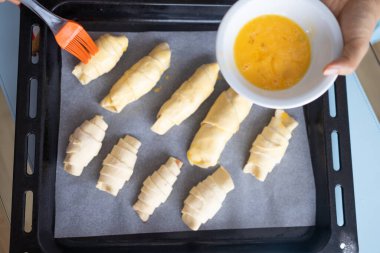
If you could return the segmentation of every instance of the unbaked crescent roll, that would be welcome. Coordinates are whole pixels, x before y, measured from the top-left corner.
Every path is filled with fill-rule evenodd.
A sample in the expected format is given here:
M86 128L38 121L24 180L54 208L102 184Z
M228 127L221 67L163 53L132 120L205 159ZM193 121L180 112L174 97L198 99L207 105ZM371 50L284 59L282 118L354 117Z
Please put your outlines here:
M93 56L91 58L87 64L80 63L76 66L72 72L78 79L82 85L86 85L91 81L108 72L113 69L123 54L127 50L128 44L128 40L126 36L113 36L109 34L105 34L95 41L98 48L98 52Z
M212 63L210 64L205 64L199 67L192 76L179 87L174 93L169 100L164 103L158 113L157 120L152 127L151 130L156 133L162 135L166 133L169 129L175 125L179 125L197 110L202 103L208 98L213 91L218 76L219 68L218 63Z
M70 135L69 139L69 143L66 152L66 156L64 160L64 170L68 173L75 176L80 176L83 170L90 162L99 152L108 126L106 122L104 121L102 116L97 115L90 120L85 121Z
M136 202L133 206L133 208L139 216L143 222L147 221L157 207L166 201L172 191L172 188L177 179L177 177L183 164L180 160L170 157L166 163L164 164L150 176L144 181L143 186Z
M291 138L292 131L298 126L298 122L282 110L276 110L275 115L271 120L268 126L264 128L261 134L259 134L253 143L250 152L250 156L247 163L243 169L243 173L249 173L256 177L259 181L264 181L266 177L281 160L285 153L289 143L289 139Z
M182 220L190 229L194 230L198 230L201 225L206 223L210 218L211 220L219 210L221 208L222 204L228 193L234 189L234 184L232 179L227 170L226 171L222 166L211 175L197 185L192 188L189 195L184 202L184 206L182 210Z
M100 176L97 183L96 188L103 191L107 192L116 197L119 191L130 178L133 172L134 167L137 159L137 153L141 145L141 142L132 136L127 135L123 138L119 139L118 143L114 146L112 150L107 156L103 162L103 166L100 172Z
M125 72L121 78L114 84L109 93L100 103L102 107L112 112L120 112L125 106L141 97L150 91L158 82L164 72L168 69L170 64L171 52L168 43L162 43L157 46L146 56L141 59Z
M202 168L207 168L216 165L225 146L228 141L239 129L240 124L248 115L252 105L250 101L239 95L230 88L229 89L221 93L209 111L205 119L202 121L201 126L194 138L187 153L188 159L191 165L196 165Z

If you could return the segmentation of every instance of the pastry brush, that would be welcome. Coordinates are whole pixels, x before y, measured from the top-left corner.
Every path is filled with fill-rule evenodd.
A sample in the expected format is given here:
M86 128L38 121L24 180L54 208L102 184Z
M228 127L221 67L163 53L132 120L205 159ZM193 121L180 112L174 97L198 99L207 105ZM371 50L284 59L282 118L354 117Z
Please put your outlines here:
M83 63L87 63L93 54L94 55L98 50L96 45L89 35L81 25L73 21L62 18L52 13L42 6L41 4L34 0L20 0L20 3L27 7L36 14L48 25L50 29L53 33L57 42L60 47L76 57ZM19 2L16 0L8 0L11 2L16 4Z

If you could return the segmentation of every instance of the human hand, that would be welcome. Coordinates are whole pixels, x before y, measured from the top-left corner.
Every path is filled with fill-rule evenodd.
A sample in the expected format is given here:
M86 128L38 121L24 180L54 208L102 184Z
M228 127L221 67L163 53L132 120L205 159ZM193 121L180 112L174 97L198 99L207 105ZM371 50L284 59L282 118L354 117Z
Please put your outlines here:
M324 75L345 75L354 72L368 50L370 39L377 22L380 17L380 0L323 0L324 4L332 11L337 18L342 31L344 44L342 55L327 65L324 70Z
M2 3L6 1L8 1L14 4L19 5L20 3L20 1L18 0L0 0L0 3Z

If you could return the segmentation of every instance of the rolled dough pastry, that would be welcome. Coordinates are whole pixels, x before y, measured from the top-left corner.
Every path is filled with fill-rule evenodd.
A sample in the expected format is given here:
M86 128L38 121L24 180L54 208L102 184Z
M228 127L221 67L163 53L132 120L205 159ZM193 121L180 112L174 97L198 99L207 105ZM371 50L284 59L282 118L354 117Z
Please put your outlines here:
M154 87L161 77L164 72L168 69L170 64L171 52L168 43L161 43L152 50L149 55L142 58L123 74L123 76L114 84L109 93L100 103L102 107L112 112L120 112L125 106L141 97L150 91Z
M239 95L230 88L229 89L221 93L209 111L206 117L202 122L200 128L196 134L187 153L188 159L191 165L196 165L202 168L207 168L216 165L221 154L227 142L239 129L240 124L246 117L249 114L252 104L249 100Z
M98 115L91 119L92 120L87 120L80 125L69 138L69 143L66 152L66 156L64 160L64 170L68 173L75 176L80 176L83 170L90 162L99 152L108 126L106 122L104 121L102 116Z
M230 175L222 166L211 175L197 185L192 188L189 195L184 202L184 206L182 210L182 220L190 229L194 230L198 230L201 225L205 223L210 219L212 219L222 206L224 200L229 192L234 189L234 184L232 179Z
M151 130L156 133L162 135L166 133L169 129L175 125L179 125L197 110L202 103L208 98L213 91L218 76L219 68L218 63L213 63L211 64L205 64L199 67L191 77L180 86L174 93L169 100L165 102L158 113L157 120L152 127Z
M175 183L180 172L180 168L182 167L183 163L179 160L175 158L170 157L166 163L164 164L150 176L144 181L143 186L136 202L133 206L133 208L139 216L143 222L146 222L158 206L165 202L172 191L174 183Z
M250 156L247 163L243 169L243 173L250 173L260 181L264 181L268 174L272 171L276 164L280 163L281 160L285 153L288 146L292 131L298 126L298 122L282 110L276 110L275 115L271 120L268 126L265 127L261 134L259 134L253 143L250 152Z
M105 34L95 41L98 48L98 52L93 56L91 58L87 64L80 63L76 66L72 72L78 79L82 85L86 85L91 81L108 72L114 68L114 67L120 59L123 53L127 50L128 44L128 40L126 36L113 36L109 34Z
M107 156L103 162L103 166L100 172L100 176L97 183L96 188L103 191L108 192L116 197L119 191L130 178L133 172L134 167L137 159L137 153L141 145L140 141L133 137L128 135L126 135L123 139L119 139L118 143L114 146L112 150Z

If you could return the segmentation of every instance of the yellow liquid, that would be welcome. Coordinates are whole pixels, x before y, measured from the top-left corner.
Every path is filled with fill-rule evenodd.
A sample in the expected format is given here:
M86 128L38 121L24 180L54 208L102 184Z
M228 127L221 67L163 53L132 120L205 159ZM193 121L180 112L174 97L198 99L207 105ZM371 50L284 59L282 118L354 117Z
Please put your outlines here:
M293 21L285 17L277 15L263 15L248 22L240 31L236 39L234 47L234 54L235 62L241 74L251 83L261 88L269 90L281 90L291 87L301 80L307 71L310 64L311 56L310 42L305 32Z

